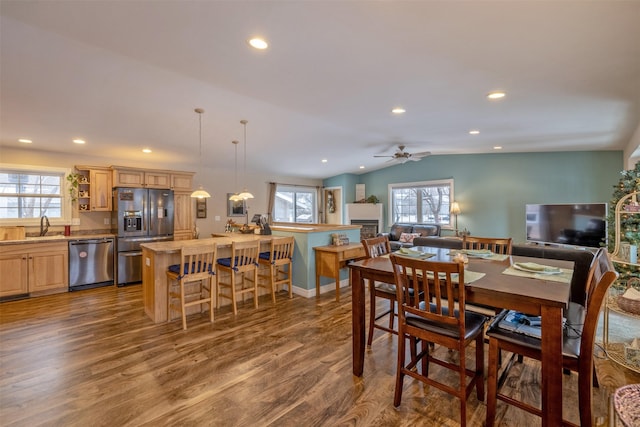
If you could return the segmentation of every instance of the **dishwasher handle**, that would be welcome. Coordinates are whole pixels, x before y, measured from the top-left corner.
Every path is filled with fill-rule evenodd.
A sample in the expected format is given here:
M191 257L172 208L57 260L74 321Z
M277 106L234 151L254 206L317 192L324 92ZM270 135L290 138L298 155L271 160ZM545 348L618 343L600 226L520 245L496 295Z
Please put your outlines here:
M113 240L99 240L95 239L97 240L85 240L68 242L70 246L84 245L91 244L113 244Z

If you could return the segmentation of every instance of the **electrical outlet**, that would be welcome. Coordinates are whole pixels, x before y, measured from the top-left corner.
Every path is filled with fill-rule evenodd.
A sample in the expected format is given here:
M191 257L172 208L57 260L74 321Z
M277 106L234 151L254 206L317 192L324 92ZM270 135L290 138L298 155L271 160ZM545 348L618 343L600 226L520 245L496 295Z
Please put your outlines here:
M104 225L110 225L110 218L104 218Z
M71 225L74 225L79 226L80 224L80 218L72 218L71 223Z

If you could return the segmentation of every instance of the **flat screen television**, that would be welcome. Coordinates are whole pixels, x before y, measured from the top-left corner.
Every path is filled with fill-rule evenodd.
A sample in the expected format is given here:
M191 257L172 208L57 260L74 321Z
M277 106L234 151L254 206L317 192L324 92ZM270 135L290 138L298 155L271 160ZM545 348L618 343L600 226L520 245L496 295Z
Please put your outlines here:
M526 204L526 241L532 242L585 247L599 247L607 243L607 203L568 203L566 204Z

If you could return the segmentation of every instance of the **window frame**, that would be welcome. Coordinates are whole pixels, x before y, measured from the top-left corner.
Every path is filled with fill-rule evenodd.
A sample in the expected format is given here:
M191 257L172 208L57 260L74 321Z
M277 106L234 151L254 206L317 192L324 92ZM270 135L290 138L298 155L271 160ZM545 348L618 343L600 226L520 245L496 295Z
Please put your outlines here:
M396 222L394 219L394 213L393 194L394 190L407 189L416 189L426 187L438 187L449 186L449 205L455 201L454 194L454 178L449 178L447 179L443 179L422 181L410 182L392 183L388 184L388 213L387 217L388 225L391 226ZM449 215L449 223L443 223L436 221L434 222L440 225L442 229L454 230L454 226L451 215ZM418 223L421 222L431 223L430 221L414 221ZM419 205L416 205L416 212L418 209Z
M318 188L309 186L299 185L276 184L274 195L274 203L273 222L304 224L313 224L318 223ZM278 196L278 193L284 193L289 192L294 193L294 210L293 221L279 221L276 217L275 213ZM312 216L308 222L303 222L297 221L296 208L297 204L295 201L297 198L296 194L299 192L310 193L312 194L312 207L311 205Z
M69 185L66 178L73 170L69 168L51 167L31 165L8 164L0 163L0 171L5 172L10 171L14 171L21 174L61 174L61 216L58 218L50 218L50 225L66 225L70 224L72 216L72 202L68 191ZM27 226L40 226L40 218L0 218L0 226L16 226L20 225Z

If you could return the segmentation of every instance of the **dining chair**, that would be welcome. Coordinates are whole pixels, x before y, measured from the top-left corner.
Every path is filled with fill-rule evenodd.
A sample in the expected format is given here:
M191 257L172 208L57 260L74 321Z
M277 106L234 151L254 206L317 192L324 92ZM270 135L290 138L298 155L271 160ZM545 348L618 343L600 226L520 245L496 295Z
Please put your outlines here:
M465 235L463 236L462 247L463 250L489 250L496 254L507 255L511 255L512 251L512 238L477 237ZM501 312L502 309L482 304L468 304L467 309L492 317Z
M464 273L464 264L460 262L445 262L416 259L391 254L390 258L392 263L397 290L398 310L398 347L394 406L400 406L403 389L403 379L407 375L455 396L460 399L460 425L466 426L466 400L475 386L479 401L484 400L484 367L483 328L486 319L483 315L465 310ZM437 381L429 377L429 362L458 372L457 384L453 386L447 383ZM430 343L435 343L457 352L459 356L459 364L432 355ZM475 343L475 369L466 368L466 348ZM406 343L409 339L411 359L406 362ZM422 345L419 354L416 346L419 340ZM416 369L421 362L421 370Z
M394 327L396 313L395 308L397 299L396 296L396 288L395 284L380 282L369 280L368 287L370 300L369 321L367 346L371 346L373 338L374 329L379 329L394 334L398 334ZM389 254L391 250L388 236L385 235L361 240L364 247L366 258L372 258ZM376 301L377 297L389 301L389 309L376 315ZM390 316L388 327L375 322L386 315Z
M168 321L172 321L172 312L179 311L181 314L183 330L187 330L186 313L186 308L191 306L200 305L201 309L203 305L208 305L210 322L214 322L215 291L214 282L216 254L217 250L216 243L210 244L200 244L191 246L183 246L180 253L180 264L170 265L166 271L168 284L167 307ZM197 288L193 285L197 283Z
M258 276L267 279L273 303L277 303L275 295L276 289L279 285L286 285L289 293L289 298L293 298L292 287L292 261L295 242L294 237L289 237L275 238L271 240L269 251L259 253L258 264L269 272L265 275ZM260 282L258 286L263 286Z
M248 293L253 293L254 307L258 309L258 268L259 240L250 240L252 241L232 242L231 257L219 258L216 263L218 294L218 308L220 305L220 297L231 299L234 316L237 314L237 296L242 294L244 302L244 295ZM226 295L220 291L224 288L229 289L229 295ZM229 281L223 281L223 274ZM248 287L247 282L251 282Z
M593 353L596 332L600 310L609 288L617 276L606 249L602 248L596 253L589 276L589 281L585 306L570 301L565 314L566 322L563 332L563 348L562 363L564 368L578 373L578 391L580 426L585 427L593 426L592 413L592 381L594 377ZM498 355L501 349L541 361L541 339L513 332L500 327L499 324L505 313L501 313L492 323L488 329L489 344L486 427L494 426L498 399L540 417L543 411L531 405L500 393L500 388L505 376L498 378ZM565 420L566 425L575 425Z
M476 250L487 249L494 253L510 255L512 250L512 238L477 237L465 235L463 238L462 247L463 250Z

